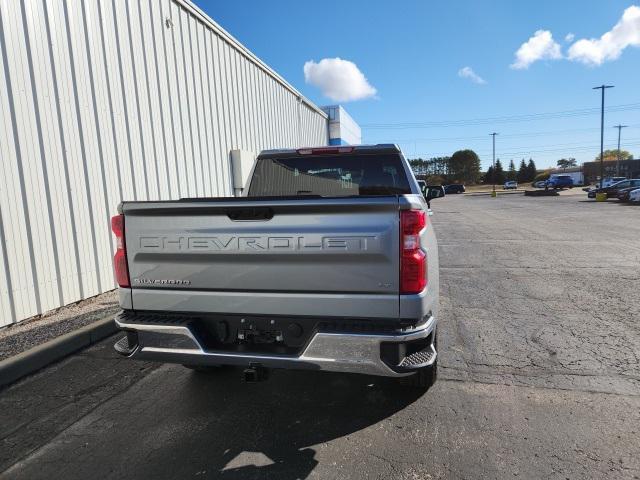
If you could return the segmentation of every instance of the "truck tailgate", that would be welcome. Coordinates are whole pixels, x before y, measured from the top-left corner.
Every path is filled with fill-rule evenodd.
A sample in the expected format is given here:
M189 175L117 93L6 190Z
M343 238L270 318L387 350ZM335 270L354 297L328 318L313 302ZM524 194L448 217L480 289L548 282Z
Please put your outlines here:
M165 202L132 202L122 204L125 221L128 264L131 281L133 309L144 310L202 311L224 313L285 313L291 315L349 316L350 311L385 317L397 316L399 308L399 206L397 196L383 197L267 199L235 198Z

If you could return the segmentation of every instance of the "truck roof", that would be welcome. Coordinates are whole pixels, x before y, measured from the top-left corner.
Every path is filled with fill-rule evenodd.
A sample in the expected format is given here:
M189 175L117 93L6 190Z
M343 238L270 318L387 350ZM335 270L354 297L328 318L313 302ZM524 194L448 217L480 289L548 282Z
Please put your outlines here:
M288 157L310 155L346 153L361 153L372 154L377 153L381 154L386 153L400 153L400 148L395 144L374 144L370 145L341 145L329 146L307 147L296 149L274 149L262 151L257 158L269 158L280 157L278 158Z

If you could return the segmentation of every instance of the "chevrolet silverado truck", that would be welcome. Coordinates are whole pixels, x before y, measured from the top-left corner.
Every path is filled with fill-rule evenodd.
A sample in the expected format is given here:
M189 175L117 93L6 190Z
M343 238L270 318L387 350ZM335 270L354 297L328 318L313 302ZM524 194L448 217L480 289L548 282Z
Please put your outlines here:
M114 321L125 334L114 346L118 354L137 359L177 363L198 370L214 371L223 366L243 367L245 381L263 380L270 368L310 369L396 377L412 387L429 388L437 375L438 255L436 238L427 211L427 201L441 193L437 190L422 192L405 158L395 144L263 151L257 158L243 197L121 202L111 225L117 241L114 263L121 310Z

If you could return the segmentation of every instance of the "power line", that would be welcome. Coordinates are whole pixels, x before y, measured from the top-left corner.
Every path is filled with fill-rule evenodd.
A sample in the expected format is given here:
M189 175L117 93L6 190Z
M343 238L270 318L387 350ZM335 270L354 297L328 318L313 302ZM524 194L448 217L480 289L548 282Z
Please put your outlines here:
M525 150L517 152L507 152L501 153L504 155L525 155L535 153L542 153L565 152L572 152L576 151L580 152L597 150L601 145L589 145L591 146L575 147L569 147L553 149L537 150ZM640 142L638 143L630 143L627 145L634 146L640 146ZM615 145L609 145L614 148L615 148Z
M563 148L545 149L537 150L529 149L518 151L502 151L498 152L500 157L526 155L541 153L568 152L569 153L573 152L596 151L601 146L599 145L590 145L579 147L574 147L568 146ZM425 153L415 154L422 158L437 157L451 155L451 151L447 152L433 153ZM626 147L640 146L640 138L631 140L633 143L626 143ZM492 152L490 151L476 152L480 157L491 157ZM614 144L609 145L610 148L615 148Z
M518 145L511 147L505 147L508 148L518 148L523 149L536 148L559 147L564 147L571 148L572 146L576 146L579 148L585 148L584 142L571 142L569 143L556 143L537 145ZM633 141L640 141L640 138L636 139L631 140Z
M503 138L528 138L542 136L550 136L568 133L587 132L599 131L601 127L589 127L591 128L567 129L563 129L550 131L546 131L506 134L500 136ZM447 137L415 138L396 138L392 140L397 143L406 142L434 142L457 141L461 141L480 140L485 139L485 135L480 136L469 136ZM640 124L635 124L629 125L626 127L635 128L640 127Z
M502 123L525 122L529 121L576 117L596 114L601 112L601 108L585 108L581 109L520 115L490 117L461 120L454 120L430 122L380 123L362 124L361 127L369 130L380 129L386 129L390 130L397 129L424 128L466 126ZM607 108L607 112L616 112L640 110L640 103L632 103L612 106Z

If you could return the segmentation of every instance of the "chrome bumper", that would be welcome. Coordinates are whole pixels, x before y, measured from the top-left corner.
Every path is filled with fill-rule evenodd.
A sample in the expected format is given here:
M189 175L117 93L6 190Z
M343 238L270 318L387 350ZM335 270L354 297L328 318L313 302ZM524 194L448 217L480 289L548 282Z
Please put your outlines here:
M115 317L116 324L121 330L137 332L138 344L129 356L136 359L196 365L237 365L246 366L255 364L270 368L309 369L367 374L380 376L399 377L410 375L411 371L396 372L381 360L381 343L403 343L427 338L436 328L436 320L433 316L424 324L416 329L392 335L346 333L316 333L302 353L298 357L288 356L250 354L213 351L205 351L187 326L175 325L162 325L124 322ZM436 361L437 353L432 340L429 360L419 367L431 365Z

